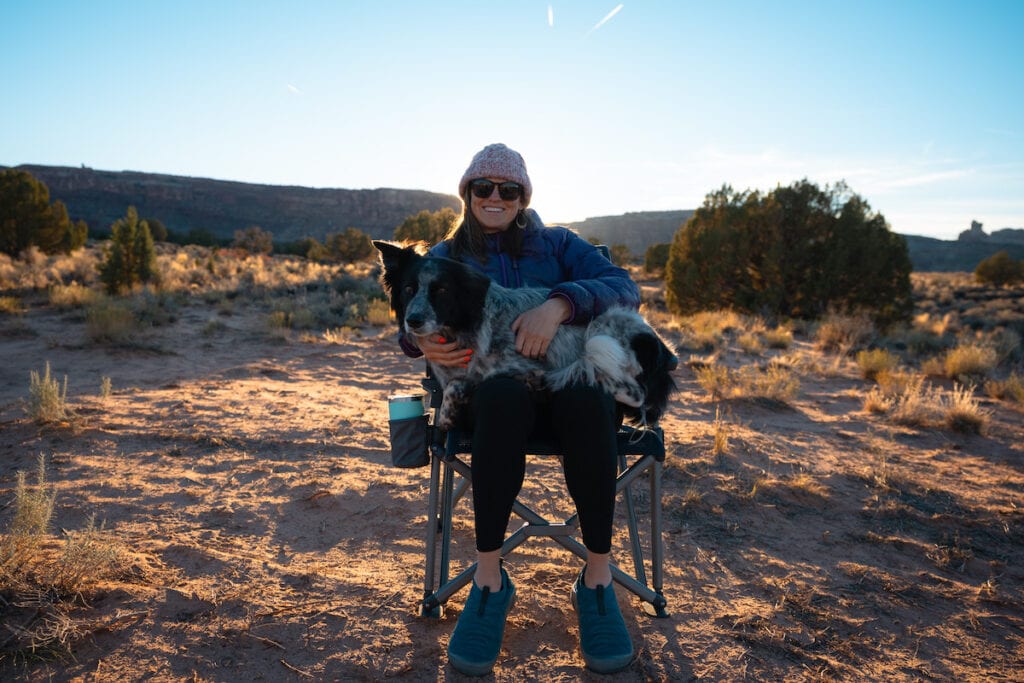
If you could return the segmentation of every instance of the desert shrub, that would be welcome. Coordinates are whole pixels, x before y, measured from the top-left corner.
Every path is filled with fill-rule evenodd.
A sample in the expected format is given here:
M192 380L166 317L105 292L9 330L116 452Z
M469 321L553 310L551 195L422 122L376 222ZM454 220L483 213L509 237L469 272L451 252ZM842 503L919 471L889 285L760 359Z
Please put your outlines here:
M715 415L715 419L713 425L713 442L712 453L718 457L728 452L730 433L730 427L728 422L723 419L720 413L720 406L716 406Z
M129 342L139 330L139 325L134 314L131 309L125 302L102 298L86 309L86 335L89 340L96 343L124 344Z
M727 397L731 391L732 383L732 376L727 367L716 364L711 364L695 368L695 373L698 384L706 391L708 392L712 399L719 399Z
M446 207L434 212L424 210L405 219L395 230L393 234L395 240L402 241L422 241L432 245L443 240L460 218L451 208Z
M628 246L623 244L615 244L610 247L609 253L609 257L612 262L617 265L624 266L632 262L632 254Z
M94 290L76 283L66 285L55 285L49 288L48 293L48 298L51 305L62 309L83 307L93 303L98 300L98 293Z
M1003 286L1024 281L1024 262L1013 259L1006 250L1002 250L980 262L974 272L975 279L979 282L996 286Z
M366 234L357 228L349 227L343 233L328 234L325 239L325 247L330 258L338 261L350 263L369 259L377 253L373 246L371 238Z
M769 348L776 349L787 349L792 345L794 337L792 330L782 325L778 326L765 332L764 337L765 342Z
M371 299L367 307L367 312L366 319L369 324L375 326L385 326L390 324L392 312L390 306L386 300L382 299Z
M663 273L668 262L670 247L670 243L659 243L650 245L645 252L644 264L644 268L647 273Z
M867 315L846 315L830 313L818 325L814 336L817 347L823 351L834 352L847 352L871 339L875 333L874 326Z
M881 391L890 396L902 394L910 387L916 383L923 382L924 378L921 374L903 371L894 368L880 370L875 377L875 381Z
M122 550L102 525L96 526L95 515L90 515L83 530L68 531L60 556L55 564L51 581L54 587L65 594L76 594L95 585L100 580L116 571L121 563Z
M863 403L864 409L871 413L880 414L886 413L891 410L894 404L893 399L880 387L876 386L871 389L866 396Z
M771 365L763 370L754 366L747 366L734 370L718 365L707 365L696 369L698 384L707 391L713 399L765 399L787 403L796 396L800 387L799 379L790 369L777 365Z
M30 371L30 379L28 412L30 417L37 422L42 423L56 422L66 419L70 412L66 403L67 387L67 376L64 377L63 387L51 373L50 365L47 361L42 377L35 371Z
M800 382L796 375L790 369L776 365L771 365L764 370L751 366L741 367L737 373L733 394L737 398L766 399L786 403L796 397L800 387Z
M130 206L125 217L118 220L111 226L111 238L106 250L104 262L100 265L100 278L109 293L114 294L127 290L140 283L154 282L158 279L156 267L156 255L152 237L147 222L139 220L135 207Z
M996 366L998 362L998 354L992 347L975 344L962 344L948 351L943 360L943 375L952 379L988 376Z
M743 352L752 355L759 355L763 349L763 343L760 336L756 333L752 332L746 332L739 335L736 340L738 345Z
M248 227L243 230L235 230L231 247L242 250L250 254L270 254L273 250L273 236L271 232L262 229L261 227L253 225Z
M680 346L689 350L702 351L710 351L719 345L726 334L740 330L744 324L741 316L733 311L725 310L702 311L678 320L681 336Z
M942 407L944 424L950 430L962 433L977 434L983 434L987 427L990 416L990 412L981 408L979 403L974 394L974 385L955 385L951 392L943 397Z
M71 223L65 205L59 200L51 204L48 187L28 172L14 169L0 170L0 252L15 257L31 246L35 246L45 253L68 252L84 246L87 236L87 225L81 221Z
M859 351L856 357L856 361L861 373L862 377L870 381L875 380L880 373L886 371L890 371L896 368L899 363L899 358L890 352L884 349L872 349Z
M983 409L974 395L974 385L955 384L951 392L945 393L939 388L925 382L923 376L911 376L897 393L890 393L881 384L872 391L865 400L865 408L877 413L886 413L894 423L917 427L939 427L963 433L983 434L986 429L990 418L990 412Z
M27 484L27 476L23 470L16 473L14 515L7 533L0 535L0 590L5 590L18 583L31 568L35 553L47 535L52 518L56 495L52 486L47 484L45 457L40 455L37 461L35 486L31 487Z
M99 394L102 399L106 399L110 397L112 393L112 379L108 376L102 376L101 379L100 392Z
M702 310L729 308L751 313L769 313L816 320L830 309L847 312L866 310L880 326L908 318L912 310L911 266L904 238L891 232L883 216L872 212L866 202L842 184L822 190L806 180L762 194L756 191L739 193L727 186L708 195L703 205L673 238L666 269L666 301L670 311L680 316Z
M0 299L0 313L11 314L18 315L24 313L25 310L19 298L14 296L2 296Z
M985 393L989 396L1001 400L1009 400L1020 404L1024 404L1024 379L1015 372L1004 380L990 380L984 384Z

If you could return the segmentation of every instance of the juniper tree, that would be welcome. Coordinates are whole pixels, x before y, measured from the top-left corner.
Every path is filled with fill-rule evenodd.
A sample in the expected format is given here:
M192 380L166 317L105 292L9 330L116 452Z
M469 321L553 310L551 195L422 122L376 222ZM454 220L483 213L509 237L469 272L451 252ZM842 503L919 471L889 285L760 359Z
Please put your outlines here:
M125 217L117 220L111 227L111 238L106 250L105 260L100 265L100 278L109 293L114 294L130 289L137 284L152 282L157 280L156 257L152 236L146 221L140 221L135 206L129 206Z

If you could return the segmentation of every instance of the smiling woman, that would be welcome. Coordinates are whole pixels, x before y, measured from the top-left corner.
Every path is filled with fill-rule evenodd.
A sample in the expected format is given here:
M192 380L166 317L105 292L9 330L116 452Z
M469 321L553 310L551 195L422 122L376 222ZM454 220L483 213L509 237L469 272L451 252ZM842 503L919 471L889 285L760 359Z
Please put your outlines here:
M464 674L481 675L490 671L498 658L506 620L516 589L501 562L501 549L513 504L524 481L527 439L534 433L550 433L562 448L564 477L578 513L587 559L571 590L578 613L581 649L588 667L604 673L627 667L635 653L611 584L610 553L615 496L617 411L615 398L604 388L580 383L549 391L535 391L520 377L496 374L477 383L465 409L455 419L471 423L473 447L471 464L477 561L470 593L448 644L449 663ZM544 357L562 325L586 325L613 306L637 310L640 292L625 270L612 264L592 245L564 227L547 227L529 206L533 189L522 155L502 144L491 144L475 155L458 184L464 206L462 221L429 254L461 261L506 288L541 288L535 306L518 315L502 333L510 333L507 347L530 359ZM408 356L423 356L436 368L474 368L480 357L458 339L406 324L400 341Z

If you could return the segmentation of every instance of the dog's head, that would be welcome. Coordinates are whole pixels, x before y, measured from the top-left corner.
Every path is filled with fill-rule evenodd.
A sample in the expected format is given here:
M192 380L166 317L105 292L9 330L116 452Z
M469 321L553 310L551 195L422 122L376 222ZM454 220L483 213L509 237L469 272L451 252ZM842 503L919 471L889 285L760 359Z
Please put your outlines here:
M383 241L373 241L374 246L380 251L383 268L382 283L390 298L391 306L401 327L407 332L417 335L441 334L452 338L475 329L482 320L485 297L490 284L489 277L459 262L443 258L424 256L422 246L405 246Z
M657 334L642 333L631 337L630 345L642 369L638 380L645 390L645 397L643 407L643 416L649 424L656 424L666 409L669 397L677 389L671 373L678 365L678 359Z

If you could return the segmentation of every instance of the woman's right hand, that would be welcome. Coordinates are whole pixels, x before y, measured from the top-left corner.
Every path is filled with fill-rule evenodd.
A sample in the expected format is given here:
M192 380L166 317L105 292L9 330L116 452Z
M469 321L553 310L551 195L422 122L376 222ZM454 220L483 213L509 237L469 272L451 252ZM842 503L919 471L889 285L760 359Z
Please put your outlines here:
M433 364L452 367L467 367L472 355L472 349L459 348L457 341L449 341L439 334L433 334L425 336L415 336L416 342L426 359Z

